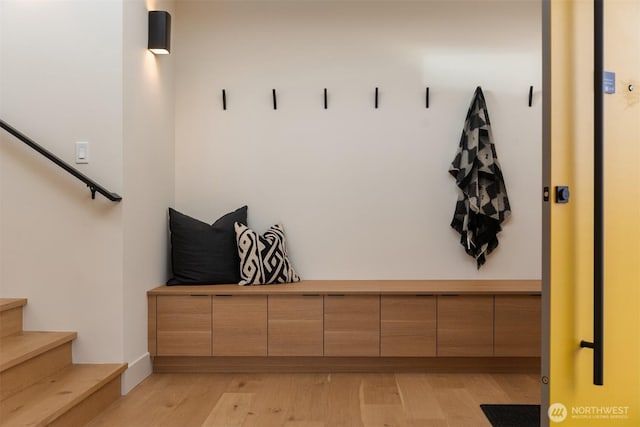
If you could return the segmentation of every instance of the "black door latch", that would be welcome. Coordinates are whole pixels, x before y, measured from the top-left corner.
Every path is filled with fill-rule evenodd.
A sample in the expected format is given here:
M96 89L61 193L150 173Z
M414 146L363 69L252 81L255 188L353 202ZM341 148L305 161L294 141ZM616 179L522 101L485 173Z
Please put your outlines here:
M556 186L555 189L555 199L556 203L559 203L564 204L569 202L570 194L569 187L567 186Z

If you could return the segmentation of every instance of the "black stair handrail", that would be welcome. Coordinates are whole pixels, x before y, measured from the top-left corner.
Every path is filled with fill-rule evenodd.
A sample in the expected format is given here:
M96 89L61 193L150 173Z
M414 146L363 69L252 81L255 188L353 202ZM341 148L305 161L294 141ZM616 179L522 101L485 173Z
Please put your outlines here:
M120 202L123 198L119 195L109 191L64 161L59 158L13 127L4 121L0 119L0 127L30 147L60 167L81 181L85 183L90 190L92 199L95 199L95 193L97 192L101 194L109 200L115 202Z

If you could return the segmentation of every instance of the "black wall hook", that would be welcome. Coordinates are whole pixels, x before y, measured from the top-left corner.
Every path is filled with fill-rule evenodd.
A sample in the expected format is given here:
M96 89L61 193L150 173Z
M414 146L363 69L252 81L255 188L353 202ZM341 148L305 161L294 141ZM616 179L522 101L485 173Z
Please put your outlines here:
M426 87L425 96L425 105L428 110L429 107L429 91L430 91L429 87Z
M530 86L529 91L528 106L531 107L532 107L533 95L533 86Z
M276 93L276 89L272 89L273 107L274 110L277 110L277 102Z
M225 110L227 109L226 102L226 90L224 89L222 89L222 96L223 110Z
M377 86L375 89L375 108L378 109L379 101L378 103L379 97L379 90Z
M328 107L328 101L327 88L324 88L324 109L327 109Z

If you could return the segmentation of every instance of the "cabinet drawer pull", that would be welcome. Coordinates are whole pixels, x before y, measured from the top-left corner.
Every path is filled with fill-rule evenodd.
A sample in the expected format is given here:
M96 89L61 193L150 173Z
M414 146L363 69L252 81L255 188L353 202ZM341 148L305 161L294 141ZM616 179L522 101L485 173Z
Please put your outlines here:
M191 294L188 296L195 297L207 297L210 295L206 294Z
M319 294L302 294L303 297L318 297L321 295Z
M231 297L234 295L228 294L217 294L214 296L219 297Z
M344 294L329 294L326 296L331 297L343 297L346 295Z

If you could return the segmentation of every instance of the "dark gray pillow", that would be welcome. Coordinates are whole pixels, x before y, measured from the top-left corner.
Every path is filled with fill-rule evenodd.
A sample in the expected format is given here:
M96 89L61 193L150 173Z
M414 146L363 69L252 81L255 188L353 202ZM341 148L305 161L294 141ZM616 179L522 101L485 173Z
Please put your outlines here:
M240 261L238 253L234 223L238 222L247 225L247 205L238 209L223 216L210 225L169 208L169 221L171 236L171 253L173 276L166 285L228 284L240 282Z

